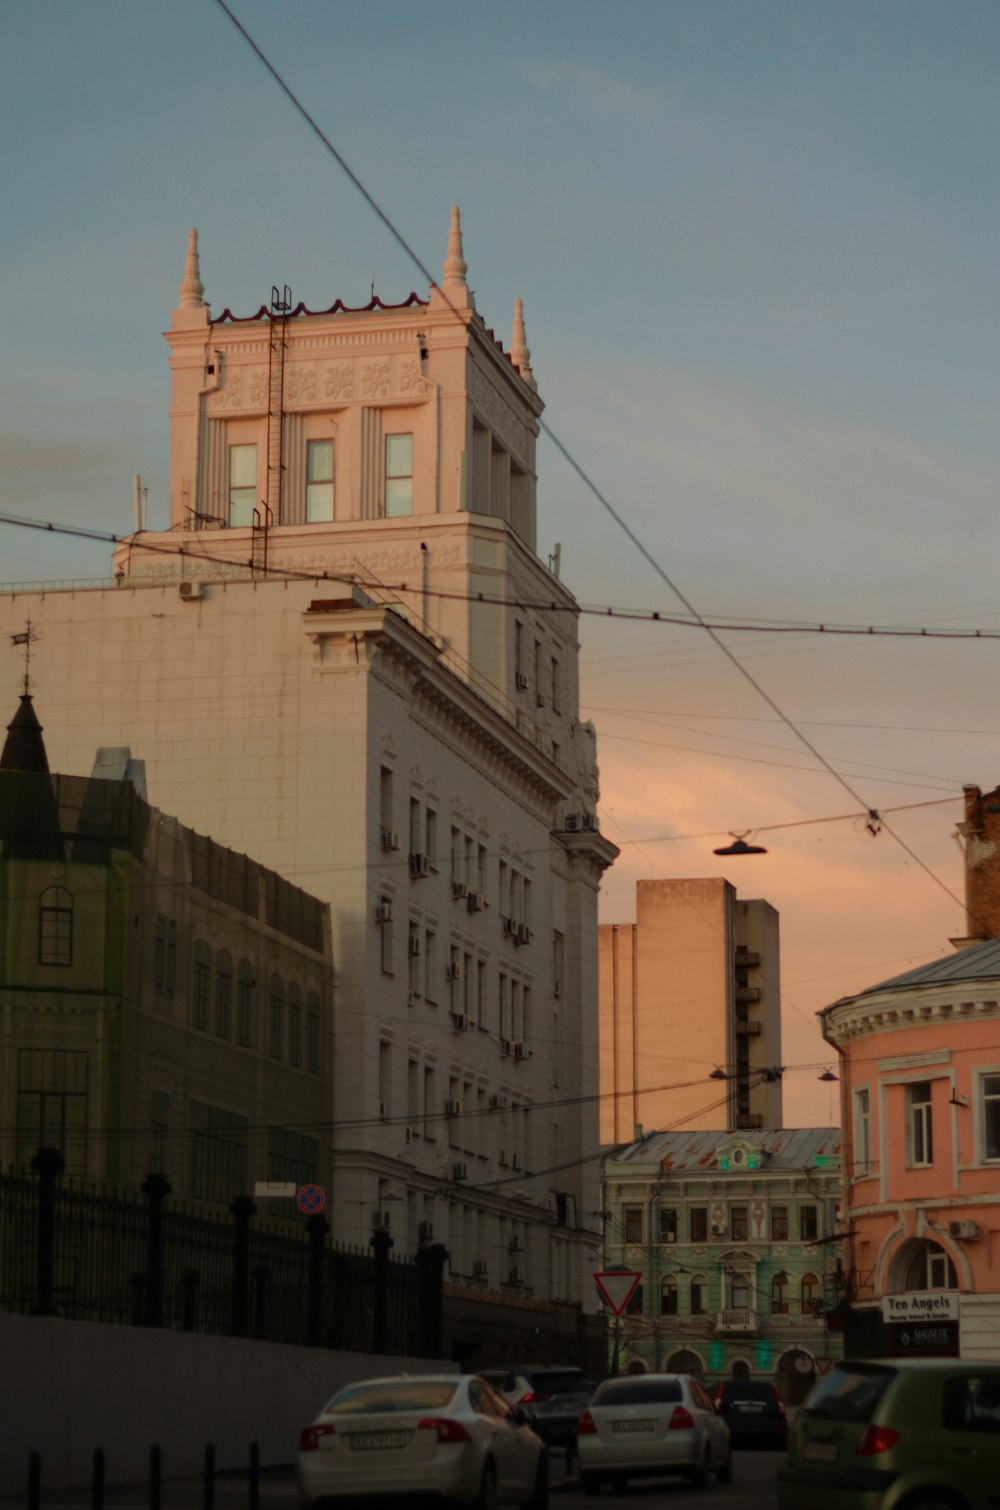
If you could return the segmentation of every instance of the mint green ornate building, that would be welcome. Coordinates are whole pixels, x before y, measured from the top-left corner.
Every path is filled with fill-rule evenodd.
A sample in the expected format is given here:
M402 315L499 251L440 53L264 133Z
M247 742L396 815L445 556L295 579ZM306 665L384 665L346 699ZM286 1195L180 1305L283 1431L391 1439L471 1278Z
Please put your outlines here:
M652 1133L605 1163L605 1268L634 1270L643 1277L621 1322L620 1371L689 1371L710 1381L758 1378L777 1383L787 1403L798 1401L830 1357L839 1355L840 1336L829 1335L823 1313L836 1302L839 1274L840 1132L836 1128Z

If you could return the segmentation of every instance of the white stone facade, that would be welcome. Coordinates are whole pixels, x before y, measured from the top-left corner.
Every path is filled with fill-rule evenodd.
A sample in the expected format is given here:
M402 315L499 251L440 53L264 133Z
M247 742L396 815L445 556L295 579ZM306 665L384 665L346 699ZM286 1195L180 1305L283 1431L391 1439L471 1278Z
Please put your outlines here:
M592 1273L597 1201L597 898L600 876L617 851L596 832L594 732L578 720L574 599L534 553L534 441L540 409L521 328L516 368L478 318L455 260L456 223L443 284L427 305L319 315L208 324L193 246L173 330L172 530L136 536L116 553L119 587L0 597L0 623L13 634L29 616L39 635L31 664L52 768L86 772L99 745L128 745L146 764L150 800L217 841L244 851L331 904L334 966L332 1216L338 1239L363 1243L387 1213L398 1250L410 1251L431 1233L450 1248L453 1273L486 1289L594 1304ZM256 447L255 527L229 523L218 492L233 476L232 446ZM334 437L333 517L307 523L306 470L330 455L302 449L309 437ZM385 515L392 462L385 436L413 435L410 512ZM282 337L283 393L266 379L269 341Z

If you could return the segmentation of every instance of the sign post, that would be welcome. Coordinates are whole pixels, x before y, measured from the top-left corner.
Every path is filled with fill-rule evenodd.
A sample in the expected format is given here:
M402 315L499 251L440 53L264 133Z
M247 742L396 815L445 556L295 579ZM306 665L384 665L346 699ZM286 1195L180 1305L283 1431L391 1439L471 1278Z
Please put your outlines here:
M615 1338L611 1372L614 1378L618 1374L620 1354L621 1316L642 1280L642 1272L622 1270L596 1271L593 1276L600 1295L615 1315Z

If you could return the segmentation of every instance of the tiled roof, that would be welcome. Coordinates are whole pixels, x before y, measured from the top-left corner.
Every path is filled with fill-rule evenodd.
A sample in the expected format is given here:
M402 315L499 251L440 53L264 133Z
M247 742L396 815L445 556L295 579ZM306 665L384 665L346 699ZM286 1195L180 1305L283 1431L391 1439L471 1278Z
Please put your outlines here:
M742 1129L738 1131L716 1130L651 1133L613 1157L613 1161L619 1164L656 1162L671 1171L695 1171L714 1167L720 1146L735 1140L760 1149L768 1155L762 1168L769 1170L800 1170L813 1167L816 1155L840 1156L840 1131L837 1127L797 1129Z
M992 979L1000 981L1000 939L988 939L979 944L963 948L905 973L868 987L856 996L867 996L877 992L951 982ZM857 998L851 997L843 1000L852 1000Z

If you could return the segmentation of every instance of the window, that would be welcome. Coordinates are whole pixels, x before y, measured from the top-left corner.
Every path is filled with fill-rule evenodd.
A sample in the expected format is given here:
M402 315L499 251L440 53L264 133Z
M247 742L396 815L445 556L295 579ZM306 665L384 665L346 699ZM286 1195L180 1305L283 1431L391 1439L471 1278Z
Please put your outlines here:
M994 1440L986 1444L979 1444L990 1456L996 1450L1000 1428L1000 1392L995 1375L973 1375L946 1380L944 1386L944 1424L947 1431L985 1433L993 1434ZM970 1442L965 1451L973 1449Z
M943 1248L935 1242L929 1240L921 1243L907 1263L903 1285L903 1291L954 1289L958 1287L957 1275L952 1260Z
M776 1241L787 1241L789 1237L788 1207L784 1205L773 1205L771 1209L771 1240Z
M1000 1159L1000 1075L988 1075L983 1077L982 1086L984 1142L983 1141L985 1159Z
M18 1056L17 1159L20 1165L27 1165L41 1147L50 1146L63 1150L66 1174L84 1174L86 1170L86 1140L88 1055L82 1051L20 1049Z
M730 1304L733 1309L749 1310L751 1303L751 1291L750 1282L747 1276L743 1274L735 1274L731 1277L730 1286Z
M690 1280L690 1311L693 1317L707 1314L708 1304L708 1281L705 1275L697 1275Z
M434 1120L434 1089L435 1073L433 1068L425 1066L423 1076L423 1134L425 1138L432 1139L436 1136Z
M641 1243L643 1239L643 1208L638 1205L624 1206L622 1211L624 1239L625 1243Z
M814 1241L818 1235L818 1209L816 1205L807 1204L800 1207L800 1239L805 1242Z
M773 1275L771 1283L771 1308L772 1314L779 1315L789 1314L789 1286L788 1275L782 1270Z
M391 1099L391 1061L392 1047L390 1042L380 1040L379 1049L379 1079L378 1084L380 1108L384 1108L384 1112L388 1117Z
M624 1314L627 1316L633 1315L638 1316L643 1316L643 1285L640 1283L627 1303Z
M247 1194L248 1119L224 1109L193 1101L191 1107L190 1189L192 1195L199 1198L228 1204L238 1195Z
M557 931L553 933L552 946L552 994L554 998L559 998L562 992L565 964L564 935Z
M257 493L257 448L255 444L230 445L229 452L229 524L233 527L252 525Z
M385 442L385 513L388 518L409 515L413 513L413 434L387 435Z
M908 1088L909 1132L910 1160L911 1166L930 1166L933 1162L931 1087L929 1080L912 1084Z
M297 1132L270 1125L267 1134L267 1179L274 1182L293 1181L299 1186L317 1181L319 1174L319 1144L317 1140Z
M73 900L70 892L63 887L53 886L42 892L39 905L39 963L45 965L68 966L72 964L73 923Z
M748 1237L748 1207L744 1204L730 1206L730 1233L733 1241L746 1241Z
M167 926L165 986L167 992L172 995L175 991L176 985L177 941L177 925L175 920L169 918Z
M558 659L552 658L550 668L550 700L554 712L560 712L560 664Z
M208 943L203 940L197 940L194 947L192 991L192 1026L202 1031L207 1031L209 1026L211 967L211 952Z
M437 1001L437 937L433 931L427 930L424 935L424 996L429 1005L435 1005Z
M272 975L270 985L269 1018L269 1055L275 1059L282 1059L284 1051L284 985L280 976Z
M816 1314L820 1308L820 1287L818 1275L811 1273L804 1273L801 1279L800 1291L801 1295L801 1304L800 1309L803 1314Z
M167 920L162 914L157 916L154 962L154 983L157 989L162 989L165 983L166 942Z
M321 522L332 521L334 517L334 449L332 440L317 440L307 442L306 522Z
M678 1289L676 1277L672 1275L665 1275L661 1282L661 1304L660 1311L662 1316L674 1316L678 1314Z
M318 1074L320 1070L320 1026L319 999L316 993L311 992L306 994L305 1003L305 1068L310 1073Z
M168 1159L167 1140L169 1132L170 1096L162 1091L155 1090L151 1091L150 1117L149 1172L166 1172Z
M231 1019L233 972L232 958L227 951L220 951L217 956L216 967L215 1033L217 1037L229 1039L231 1032Z
M239 964L237 982L237 1043L245 1047L251 1047L253 1043L254 996L254 980L253 969L250 961L243 959Z
M287 1023L287 1056L289 1064L300 1067L302 1061L302 1040L303 1024L301 991L297 984L291 983L288 988Z
M691 1242L706 1242L708 1237L708 1208L703 1206L690 1208L689 1216L690 1238Z
M382 972L388 975L393 975L393 929L391 900L386 896L382 894L379 898L378 914L381 920L379 924L380 967Z
M854 1091L854 1175L860 1178L868 1175L871 1171L871 1158L870 1091L867 1086Z
M659 1230L661 1243L675 1242L677 1237L677 1212L675 1208L659 1208Z

